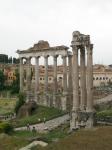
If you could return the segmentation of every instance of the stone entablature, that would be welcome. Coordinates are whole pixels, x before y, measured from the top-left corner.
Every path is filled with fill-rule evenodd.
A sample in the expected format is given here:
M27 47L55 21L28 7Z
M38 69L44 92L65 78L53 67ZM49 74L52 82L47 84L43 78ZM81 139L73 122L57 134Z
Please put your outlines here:
M75 46L86 46L90 44L90 37L91 36L82 34L78 31L74 31L72 35L72 42L71 43L72 47Z
M62 45L62 46L49 47L49 43L46 41L45 41L40 44L39 45L40 41L36 44L34 44L34 46L26 50L17 50L17 54L18 53L20 58L27 58L32 57L47 56L52 56L61 55L66 56L68 55L67 51L68 49L68 47Z
M34 44L34 46L26 50L17 50L18 55L19 53L20 63L20 91L23 91L24 89L24 68L23 59L26 59L26 64L27 68L26 75L26 83L27 100L31 99L30 98L29 92L30 94L32 91L31 82L32 84L31 75L31 58L34 57L35 59L35 75L34 73L35 79L35 97L35 101L38 102L39 86L40 73L41 74L39 67L39 59L42 55L44 58L44 90L46 105L48 104L47 102L49 90L48 85L49 78L48 77L49 75L48 70L49 72L48 62L48 58L49 56L53 56L53 84L52 88L53 92L53 105L55 108L56 104L56 97L58 90L57 72L57 59L59 55L61 55L63 62L63 95L66 95L67 93L67 56L69 60L70 65L72 60L72 53L68 51L68 47L66 46L60 46L50 47L49 43L46 41L40 41L36 44ZM66 96L64 97L63 110L67 109L66 108ZM69 67L69 80L71 80L70 83L72 83L71 69ZM72 86L72 84L69 85Z

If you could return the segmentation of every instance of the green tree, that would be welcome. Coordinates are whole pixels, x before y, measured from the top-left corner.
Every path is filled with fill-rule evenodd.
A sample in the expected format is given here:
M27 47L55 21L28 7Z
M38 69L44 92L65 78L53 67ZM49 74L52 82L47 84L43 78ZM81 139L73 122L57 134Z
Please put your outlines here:
M20 79L19 81L19 73L17 69L15 72L16 79L14 80L13 81L11 88L11 94L18 93L19 93L20 88L19 83Z
M4 88L5 80L5 76L3 72L3 71L0 70L0 90L3 90Z
M6 134L12 133L13 129L13 126L7 122L1 122L0 125L0 133L8 133Z

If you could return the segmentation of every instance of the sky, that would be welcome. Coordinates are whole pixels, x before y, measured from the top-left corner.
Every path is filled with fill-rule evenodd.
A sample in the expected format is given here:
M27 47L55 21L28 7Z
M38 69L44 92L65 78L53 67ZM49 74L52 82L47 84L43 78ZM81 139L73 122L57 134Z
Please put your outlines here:
M112 0L0 0L0 53L8 54L9 56L18 57L16 53L16 49L24 50L32 46L40 40L47 40L51 46L65 45L70 47L72 38L72 32L77 30L84 34L89 34L91 38L91 43L94 43L93 56L94 64L105 64L107 65L112 64L112 25Z

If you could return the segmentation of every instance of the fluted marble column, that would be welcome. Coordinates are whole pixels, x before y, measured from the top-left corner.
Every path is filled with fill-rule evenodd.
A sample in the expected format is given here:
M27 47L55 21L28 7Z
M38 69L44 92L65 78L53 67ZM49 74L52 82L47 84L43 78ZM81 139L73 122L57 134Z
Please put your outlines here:
M86 75L85 60L85 47L81 47L80 52L80 82L81 96L80 107L82 111L86 109Z
M39 57L35 57L35 101L38 102L38 95L37 95L39 92Z
M93 58L92 54L93 48L93 44L91 44L87 46L87 110L88 112L92 112L93 110L93 60L92 56Z
M23 92L23 88L24 78L23 70L24 72L23 63L23 58L20 58L20 92Z

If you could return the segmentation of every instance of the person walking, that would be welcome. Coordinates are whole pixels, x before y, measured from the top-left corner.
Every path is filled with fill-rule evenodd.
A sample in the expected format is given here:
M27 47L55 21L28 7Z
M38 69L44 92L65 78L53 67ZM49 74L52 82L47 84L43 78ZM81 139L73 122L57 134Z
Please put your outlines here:
M27 130L30 131L30 124L28 122L27 126Z

